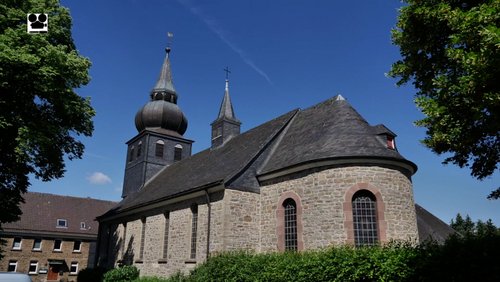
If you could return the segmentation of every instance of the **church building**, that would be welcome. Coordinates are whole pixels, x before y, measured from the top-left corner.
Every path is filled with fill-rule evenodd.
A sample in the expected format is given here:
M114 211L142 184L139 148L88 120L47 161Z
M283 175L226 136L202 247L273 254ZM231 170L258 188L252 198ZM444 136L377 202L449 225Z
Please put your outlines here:
M309 108L292 110L243 133L231 102L227 78L219 114L212 123L211 147L192 155L191 150L192 141L183 137L188 125L187 120L177 103L179 97L174 87L170 63L170 50L168 47L157 83L150 93L150 101L136 113L135 122L138 134L127 142L127 155L122 200L117 206L99 217L98 265L110 268L120 265L133 265L140 269L142 276L167 276L179 271L186 271L203 262L212 255L229 250L251 250L257 252L301 251L345 244L358 246L380 244L395 240L418 242L430 236L438 240L444 239L450 229L441 221L414 203L411 177L417 170L417 166L399 153L395 143L396 134L382 124L370 125L342 96L338 95Z

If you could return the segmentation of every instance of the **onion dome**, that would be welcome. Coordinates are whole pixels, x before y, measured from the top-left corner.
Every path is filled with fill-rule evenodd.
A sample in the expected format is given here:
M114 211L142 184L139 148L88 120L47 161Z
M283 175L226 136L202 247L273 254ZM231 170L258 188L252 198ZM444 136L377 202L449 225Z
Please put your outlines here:
M150 94L151 100L138 111L135 117L135 123L136 127L139 132L146 129L162 129L176 133L182 136L186 132L188 121L177 104L177 99L178 97L173 84L169 58L170 48L166 48L166 54L158 80Z

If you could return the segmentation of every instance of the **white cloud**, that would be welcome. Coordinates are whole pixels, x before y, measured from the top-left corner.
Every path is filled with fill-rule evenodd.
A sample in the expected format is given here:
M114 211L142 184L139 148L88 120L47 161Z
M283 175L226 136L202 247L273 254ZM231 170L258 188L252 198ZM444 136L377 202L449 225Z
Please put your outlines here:
M112 183L112 181L110 177L105 174L101 172L94 172L86 178L91 184L98 185L103 185L107 184Z

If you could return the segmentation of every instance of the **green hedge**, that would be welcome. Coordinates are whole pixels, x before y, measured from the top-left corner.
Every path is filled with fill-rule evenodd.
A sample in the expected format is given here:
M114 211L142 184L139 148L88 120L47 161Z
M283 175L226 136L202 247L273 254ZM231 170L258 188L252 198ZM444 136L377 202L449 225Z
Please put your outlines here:
M190 275L183 277L178 275L174 280L173 276L169 281L325 281L500 281L500 235L482 237L472 236L460 237L456 235L447 240L443 246L433 242L428 242L417 246L407 243L392 243L382 247L353 248L349 247L333 247L325 250L294 253L253 254L248 252L239 252L225 253L212 257L205 263L195 268Z
M103 278L103 282L128 282L136 280L139 276L139 270L134 266L126 266L128 265L114 269L111 270L105 273Z
M190 281L406 281L410 278L415 276L415 261L419 255L419 249L406 244L391 244L384 247L369 247L365 248L339 247L321 251L296 252L264 254L255 254L244 252L225 253L212 258L202 265L198 267L186 278Z

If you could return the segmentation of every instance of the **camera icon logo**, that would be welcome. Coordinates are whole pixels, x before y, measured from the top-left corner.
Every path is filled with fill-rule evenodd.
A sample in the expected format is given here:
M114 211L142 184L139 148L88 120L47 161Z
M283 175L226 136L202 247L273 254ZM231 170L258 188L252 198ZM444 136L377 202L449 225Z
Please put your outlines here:
M27 32L30 33L47 33L48 31L48 15L44 13L28 13L27 16Z

